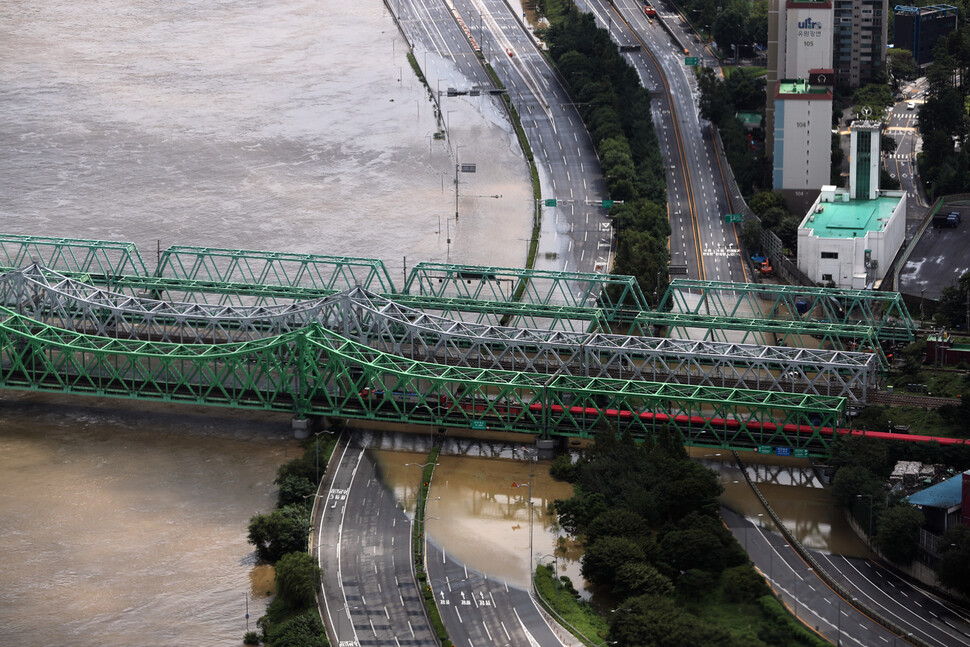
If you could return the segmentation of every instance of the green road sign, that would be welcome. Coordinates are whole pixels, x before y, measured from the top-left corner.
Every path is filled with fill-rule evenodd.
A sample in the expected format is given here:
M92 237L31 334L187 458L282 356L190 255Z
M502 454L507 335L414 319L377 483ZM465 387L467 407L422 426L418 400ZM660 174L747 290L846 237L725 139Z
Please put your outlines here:
M474 430L487 430L486 420L473 420L471 423L471 428Z
M557 205L557 200L555 199L546 199L545 202L545 206L550 207L556 207Z
M794 456L797 457L808 457L809 454L808 449L802 448L795 448L794 451Z
M693 56L686 56L685 59L685 66L697 66L699 63L699 57Z
M602 201L602 207L608 209L612 208L613 204L614 206L614 200L605 199L603 200Z
M744 220L742 214L725 214L724 218L724 222L728 224L735 223L740 223Z
M758 445L758 454L774 454L772 445Z

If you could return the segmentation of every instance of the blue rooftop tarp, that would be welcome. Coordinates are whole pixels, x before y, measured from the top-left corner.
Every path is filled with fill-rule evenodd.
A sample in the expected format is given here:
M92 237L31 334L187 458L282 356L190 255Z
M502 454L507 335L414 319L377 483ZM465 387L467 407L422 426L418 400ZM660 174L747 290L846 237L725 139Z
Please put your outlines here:
M962 500L962 486L963 474L961 473L940 483L913 494L905 499L909 504L941 508L950 508L960 504Z

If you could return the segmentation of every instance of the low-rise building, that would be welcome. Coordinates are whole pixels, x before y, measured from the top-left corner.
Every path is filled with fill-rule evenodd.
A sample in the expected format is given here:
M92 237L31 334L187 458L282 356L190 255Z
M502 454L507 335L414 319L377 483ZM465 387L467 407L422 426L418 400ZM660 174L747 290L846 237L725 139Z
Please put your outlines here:
M886 191L874 199L850 199L849 192L832 186L826 186L798 229L798 268L809 277L818 282L844 288L861 289L877 287L902 244L905 236L906 193L899 191Z
M851 127L849 190L826 185L800 225L798 232L798 268L816 282L852 289L869 289L878 287L905 239L906 193L902 191L881 191L879 187L879 168L881 123L869 121L856 121Z

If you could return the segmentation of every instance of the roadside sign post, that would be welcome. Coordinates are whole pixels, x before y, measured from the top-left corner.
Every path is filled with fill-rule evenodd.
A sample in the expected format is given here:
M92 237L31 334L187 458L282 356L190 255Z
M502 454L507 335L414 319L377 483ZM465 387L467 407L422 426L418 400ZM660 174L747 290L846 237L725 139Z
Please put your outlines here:
M685 56L685 66L698 66L699 62L699 57L693 56Z
M724 214L724 221L726 224L741 223L743 222L743 218L742 214Z

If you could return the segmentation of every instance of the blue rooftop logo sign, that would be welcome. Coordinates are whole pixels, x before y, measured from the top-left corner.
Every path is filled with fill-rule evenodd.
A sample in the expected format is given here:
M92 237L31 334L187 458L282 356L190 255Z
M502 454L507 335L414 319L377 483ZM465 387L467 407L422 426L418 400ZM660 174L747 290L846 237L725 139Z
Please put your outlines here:
M797 24L799 29L814 30L818 30L822 28L822 23L816 21L811 18L807 18Z

